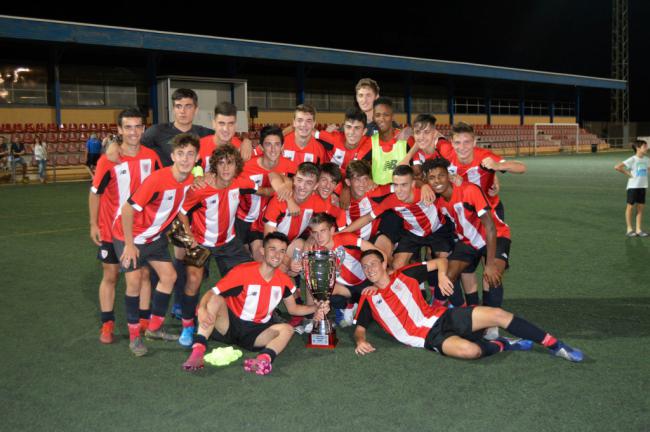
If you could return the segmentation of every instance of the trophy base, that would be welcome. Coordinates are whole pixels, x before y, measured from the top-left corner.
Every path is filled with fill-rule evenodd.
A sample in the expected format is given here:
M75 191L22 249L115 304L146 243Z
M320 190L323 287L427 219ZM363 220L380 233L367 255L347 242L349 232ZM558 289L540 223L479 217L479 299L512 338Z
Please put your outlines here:
M307 335L308 337L307 341L306 348L321 349L334 349L338 342L335 331L333 328L331 334L325 334L311 333Z

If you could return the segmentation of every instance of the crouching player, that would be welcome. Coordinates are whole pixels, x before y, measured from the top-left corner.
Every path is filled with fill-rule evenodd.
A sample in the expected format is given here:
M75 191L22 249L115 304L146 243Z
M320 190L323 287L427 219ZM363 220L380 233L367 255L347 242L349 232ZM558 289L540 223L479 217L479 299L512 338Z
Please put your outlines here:
M201 369L204 364L203 359L207 346L207 340L211 335L218 341L229 344L235 344L249 351L259 351L258 357L245 360L244 370L262 375L270 374L273 360L285 349L294 332L290 324L282 323L275 323L271 315L282 299L290 314L303 316L319 312L318 316L329 311L329 307L326 303L317 305L297 305L292 294L297 290L293 280L279 269L284 258L289 244L288 238L279 231L265 235L262 252L263 261L239 264L202 297L198 310L199 329L189 357L183 365L183 369L191 371Z
M429 349L451 357L466 359L475 359L488 356L506 350L531 350L533 341L549 349L551 354L575 362L583 361L582 352L569 346L533 324L502 309L483 306L449 309L444 306L432 306L427 304L420 292L419 284L428 279L428 272L437 269L440 288L444 293L453 290L453 285L446 275L447 259L441 258L403 268L389 276L384 256L378 251L370 250L362 253L361 262L365 274L376 290L370 290L362 294L356 317L355 341L357 354L364 355L376 350L366 339L366 330L371 322L375 321L388 333L399 341L410 346ZM491 341L483 339L483 330L496 325L521 339L511 339L500 337Z

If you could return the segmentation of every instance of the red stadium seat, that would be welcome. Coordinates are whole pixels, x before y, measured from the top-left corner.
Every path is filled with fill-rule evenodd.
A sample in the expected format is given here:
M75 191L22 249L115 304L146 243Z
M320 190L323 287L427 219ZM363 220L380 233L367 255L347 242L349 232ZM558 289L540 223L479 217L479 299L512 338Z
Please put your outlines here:
M81 154L81 155L79 160L81 164L85 164L87 161L87 157L86 153L85 153Z
M109 131L112 133L116 134L118 132L117 128L117 124L113 123L109 125Z
M1 125L1 132L5 134L9 134L13 133L13 127L11 124L7 123Z
M87 132L88 130L88 125L84 123L80 123L78 128L79 132Z
M85 143L89 138L89 133L87 132L80 132L79 137L79 142Z
M55 144L59 142L58 139L58 134L54 132L49 132L46 137L46 142L51 144Z
M23 136L23 143L26 144L34 144L35 142L35 138L33 134L31 133L25 133Z
M67 132L68 128L67 130L67 125L66 125L62 123L62 124L59 125L58 130L61 132Z
M78 155L71 155L68 157L68 161L69 165L78 165L80 162L80 155L76 154Z
M79 134L76 132L71 132L68 134L68 138L70 142L78 142L79 140Z
M92 132L98 132L99 130L98 124L96 123L90 123L89 127L89 131Z
M69 141L68 134L64 132L60 133L59 133L58 137L58 141L61 143L68 143Z
M103 132L108 132L109 130L108 125L105 123L101 123L99 126L99 130Z
M33 124L34 123L28 123L24 125L24 129L26 131L24 132L35 133L35 128Z
M46 132L46 127L44 123L37 123L35 126L35 130L37 133L41 133L41 134Z
M54 123L49 123L47 126L48 133L49 132L58 132L58 128L56 124Z
M18 123L14 123L13 126L13 131L16 133L20 133L24 132L23 125Z
M33 143L31 144L25 144L25 153L28 154L33 154L34 152L34 147Z
M68 127L68 131L72 132L76 132L78 131L78 127L76 123L70 123L66 126Z
M64 166L68 165L68 156L66 155L58 155L56 158L56 165L59 166Z
M56 150L57 153L66 153L67 151L67 144L63 143L61 143L57 145Z

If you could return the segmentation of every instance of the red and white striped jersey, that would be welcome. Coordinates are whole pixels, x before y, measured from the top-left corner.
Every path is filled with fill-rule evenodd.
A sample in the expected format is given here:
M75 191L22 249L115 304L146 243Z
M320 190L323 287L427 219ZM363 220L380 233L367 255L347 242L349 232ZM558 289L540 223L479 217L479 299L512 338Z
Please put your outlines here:
M291 216L287 214L287 202L281 202L274 196L269 203L263 218L263 223L268 224L288 236L290 242L292 241L303 233L307 229L310 219L315 213L324 212L327 208L327 204L317 193L313 193L309 198L299 205L301 213L297 216ZM258 226L254 229L259 230L263 231L263 227Z
M339 166L344 175L347 166L350 162L356 160L370 159L372 148L370 138L364 135L355 149L349 149L345 146L346 140L345 133L338 131L333 132L322 131L316 132L315 136L325 149L327 157L327 161L334 163Z
M419 149L412 158L412 165L421 165L428 160L431 160L440 157L439 148L447 148L447 146L451 146L451 144L446 138L442 137L437 137L435 143L435 149L432 154L428 154Z
M373 203L378 204L372 199L389 195L392 191L392 185L382 185L367 193L362 198L358 200L352 197L348 209L340 212L337 218L337 224L340 230L361 217L371 212ZM377 234L378 228L380 223L379 219L374 219L371 223L367 224L354 234L365 240L369 240L373 236Z
M172 166L153 172L131 196L127 201L135 209L133 224L133 236L135 244L143 244L150 243L158 239L162 233L177 215L180 210L188 190L193 183L194 177L190 174L183 182L179 182L173 177ZM121 212L114 225L113 234L115 238L124 241L124 237Z
M249 194L241 197L239 208L237 212L237 217L246 222L251 223L258 219L267 207L270 197ZM258 188L263 188L271 187L269 176L270 170L263 168L260 164L262 156L252 158L245 163L241 176L249 178L256 184ZM276 166L272 171L273 172L287 176L291 175L295 175L297 167L292 161L283 157L280 157Z
M251 180L241 176L234 179L229 187L221 189L216 189L209 185L202 189L190 190L181 210L182 214L192 213L191 230L196 242L207 247L215 247L220 246L231 241L235 235L234 226L237 210L240 203L240 196L254 194L258 186Z
M140 150L136 156L121 156L121 163L114 163L108 160L103 154L98 161L91 189L92 193L100 195L100 202L98 219L101 241L106 242L112 242L112 228L121 207L142 182L154 171L162 167L162 163L156 152L144 146L140 146Z
M363 282L366 278L361 265L360 261L362 250L361 251L362 239L351 233L338 233L333 235L332 239L334 244L332 250L336 250L339 248L343 248L345 255L340 264L340 268L337 278L337 282L344 285L349 286L357 285Z
M371 214L373 218L376 218L384 212L391 209L404 220L404 228L413 234L420 237L426 237L437 231L444 223L444 218L435 205L436 204L427 205L421 202L421 189L416 186L413 190L414 199L412 203L406 203L398 199L394 193L390 195L378 205L374 205Z
M494 207L499 203L499 196L489 196L488 192L494 183L495 171L485 169L481 166L481 162L486 158L490 158L497 162L503 162L504 159L490 151L482 148L474 148L474 159L469 164L462 164L459 160L451 144L440 146L440 154L451 163L448 168L449 174L456 174L462 177L464 181L475 184L481 188L488 198L491 206Z
M213 153L217 146L215 139L215 134L204 137L200 139L199 159L197 163L199 165L203 168L204 172L210 172L210 159ZM240 149L242 141L237 137L233 136L230 142L235 148Z
M446 312L447 308L443 306L430 306L421 295L419 284L427 280L427 264L414 264L397 270L391 277L390 283L386 288L380 289L373 295L361 295L355 323L365 328L374 320L389 334L399 341L409 346L423 348L425 343L426 336L439 318Z
M295 292L296 288L293 280L277 268L270 281L266 281L260 273L259 268L261 264L257 262L248 262L236 266L221 279L212 289L215 294L223 296L229 309L242 320L257 323L265 323L270 320L273 312L283 298L287 298Z
M295 140L295 132L291 132L284 137L283 156L294 162L297 166L304 162L311 162L319 165L327 161L327 156L322 144L313 137L311 137L306 146L303 148L298 147Z
M450 201L441 196L436 199L436 205L440 208L442 213L451 218L455 225L455 231L458 238L468 245L478 250L486 245L486 232L480 218L484 213L489 211L494 221L497 237L502 237L510 239L510 230L508 225L499 218L494 210L490 205L484 193L478 186L468 183L464 183L460 186L454 187Z

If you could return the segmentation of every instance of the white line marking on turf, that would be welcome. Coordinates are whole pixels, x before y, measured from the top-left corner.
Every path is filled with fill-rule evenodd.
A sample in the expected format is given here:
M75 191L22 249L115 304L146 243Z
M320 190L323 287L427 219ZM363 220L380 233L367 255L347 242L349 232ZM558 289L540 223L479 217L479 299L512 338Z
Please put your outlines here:
M73 228L54 230L41 231L31 232L19 233L4 235L0 236L0 239L12 237L18 237L34 235L50 234L55 233L59 233L75 231L86 230L86 227L76 227L78 228Z

